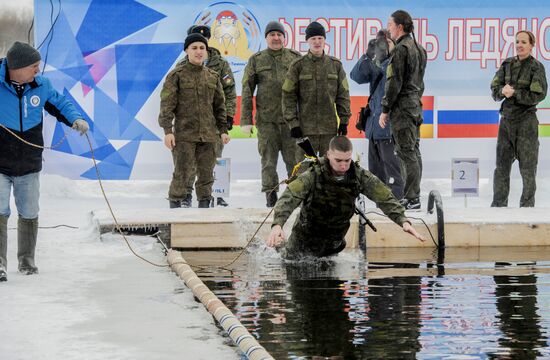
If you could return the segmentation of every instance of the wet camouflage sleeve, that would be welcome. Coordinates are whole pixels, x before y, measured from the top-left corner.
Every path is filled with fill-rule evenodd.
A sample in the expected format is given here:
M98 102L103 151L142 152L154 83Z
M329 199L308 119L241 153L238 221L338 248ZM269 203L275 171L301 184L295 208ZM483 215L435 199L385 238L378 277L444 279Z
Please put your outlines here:
M390 189L380 180L369 172L364 169L361 169L360 176L361 193L377 204L380 209L394 222L400 226L402 226L404 222L408 222L408 220L404 214L405 209L393 195Z
M505 97L502 93L502 88L504 87L505 83L505 78L504 69L506 65L506 62L503 62L502 64L495 74L491 84L492 96L492 98L496 101L500 101L504 99Z
M223 133L227 134L228 130L227 130L226 107L225 102L225 98L222 85L218 78L217 86L214 97L213 106L213 113L216 119L216 125L218 130L221 134Z
M407 49L401 45L395 48L386 71L386 75L387 79L385 85L385 92L382 101L383 113L388 113L392 109L403 86L403 77L405 69L405 65L407 54Z
M313 170L308 170L300 175L300 176L289 184L277 202L274 211L274 216L273 225L279 225L282 227L286 222L292 213L307 197L313 187L314 175Z
M228 62L224 58L222 67L221 78L220 80L222 84L225 97L226 115L229 116L234 117L236 111L236 107L237 97L235 83L233 73L230 66Z
M339 67L338 80L338 84L337 95L335 101L337 113L341 123L346 125L349 121L350 116L351 118L350 101L349 86L346 75L346 74L341 63Z
M252 113L253 111L253 97L256 86L255 59L252 56L245 68L242 80L241 108L241 115L240 122L241 126L246 125L253 125Z
M178 82L179 80L176 72L170 72L167 76L162 88L160 96L161 97L160 110L158 120L159 124L164 130L164 134L169 134L173 133L173 128L174 112L178 103Z
M516 89L513 96L516 100L516 103L523 105L529 105L533 106L538 104L546 97L547 91L547 84L544 66L541 63L536 69L528 89Z
M282 90L282 98L283 116L290 128L299 127L300 125L297 112L298 96L298 92L297 85L299 82L299 72L297 62L294 62L290 67L286 75Z

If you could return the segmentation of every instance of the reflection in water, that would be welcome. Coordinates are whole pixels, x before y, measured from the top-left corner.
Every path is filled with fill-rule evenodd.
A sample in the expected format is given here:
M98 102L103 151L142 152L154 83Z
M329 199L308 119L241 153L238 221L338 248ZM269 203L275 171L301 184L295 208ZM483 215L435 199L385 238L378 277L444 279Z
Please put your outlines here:
M408 272L414 276L385 276L383 272L376 272L377 278L367 276L364 263L357 257L342 254L330 260L322 260L288 263L277 257L259 258L252 255L233 273L200 274L205 282L237 316L247 328L276 359L419 359L464 358L525 359L550 358L550 352L546 346L550 322L550 274L506 275L456 274L456 269L479 269L479 264L453 264L447 269L430 269L429 260L424 263L369 263L367 267L390 268L401 275ZM546 304L537 308L537 297Z
M498 341L500 348L497 354L491 354L491 358L506 359L520 359L524 360L535 359L543 354L538 350L546 346L547 342L541 335L540 318L537 314L537 296L536 275L526 275L524 276L494 276L496 287L495 292L497 308L500 314L497 316L502 334Z

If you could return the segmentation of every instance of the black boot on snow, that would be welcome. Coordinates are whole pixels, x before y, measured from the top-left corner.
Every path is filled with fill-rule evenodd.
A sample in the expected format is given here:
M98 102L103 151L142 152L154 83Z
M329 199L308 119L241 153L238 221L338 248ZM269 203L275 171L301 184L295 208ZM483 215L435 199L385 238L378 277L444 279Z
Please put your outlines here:
M7 281L7 274L4 268L0 266L0 282Z
M229 205L223 198L219 197L217 199L217 206L227 207Z
M192 205L192 194L190 193L188 194L187 194L185 198L181 201L181 207L186 208L190 208Z
M209 208L211 200L209 199L198 200L198 208Z
M169 200L169 206L171 209L174 208L180 208L181 206L181 201L177 200Z
M35 265L35 250L37 238L38 226L38 218L32 219L26 219L19 217L18 222L18 251L19 269L20 273L27 275L38 274L38 269Z

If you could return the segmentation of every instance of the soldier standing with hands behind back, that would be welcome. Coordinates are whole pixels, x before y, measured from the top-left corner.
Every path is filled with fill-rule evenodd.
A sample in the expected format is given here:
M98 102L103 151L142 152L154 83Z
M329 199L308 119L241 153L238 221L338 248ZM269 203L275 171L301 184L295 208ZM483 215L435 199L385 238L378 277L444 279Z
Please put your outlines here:
M290 67L283 85L283 115L291 129L291 136L298 139L307 136L310 140L315 151L322 157L328 149L330 139L336 135L347 135L347 126L351 115L350 108L349 85L340 59L324 54L326 35L325 28L319 22L311 22L306 29L306 40L309 45L308 53L294 62ZM303 159L303 153L300 149L298 161Z
M535 43L535 36L530 31L519 31L516 35L516 48L517 56L505 60L495 75L491 84L492 96L495 101L505 100L501 103L500 112L501 116L497 141L496 168L494 172L493 195L492 207L504 207L508 205L508 199L510 184L510 174L512 163L518 158L520 172L523 182L523 189L520 201L520 207L535 207L536 175L539 148L538 131L538 120L536 114L536 105L546 97L547 91L547 83L544 66L530 55Z
M388 29L392 39L396 41L396 45L392 53L386 73L385 95L382 101L382 113L378 122L383 129L391 119L391 129L397 152L404 169L403 175L405 179L404 196L402 203L405 208L411 210L417 210L421 209L420 196L420 184L422 173L422 160L419 146L420 136L420 126L423 120L421 97L424 91L424 83L423 79L427 61L427 52L414 38L414 26L410 14L403 10L398 10L393 13L388 21Z
M301 57L300 53L292 49L284 48L285 32L281 23L277 21L272 21L267 24L265 31L265 36L268 48L258 52L250 58L244 72L242 83L242 91L241 130L247 134L251 134L252 126L253 95L257 86L256 101L256 124L258 131L258 149L261 159L262 192L266 193L266 207L273 207L277 200L277 196L279 180L277 173L277 164L280 151L289 177L295 164L298 150L295 140L291 137L288 127L283 118L281 103L282 95L282 85L289 66L292 62Z
M161 94L160 112L158 121L165 133L164 143L173 153L175 167L168 195L171 208L181 207L181 203L187 196L187 185L195 167L197 172L196 190L199 208L209 208L211 199L212 187L214 182L213 171L216 162L215 143L220 140L226 145L230 139L227 133L227 125L224 94L218 74L202 65L207 56L208 40L200 34L189 34L185 40L184 48L188 56L189 62L172 70L166 77Z

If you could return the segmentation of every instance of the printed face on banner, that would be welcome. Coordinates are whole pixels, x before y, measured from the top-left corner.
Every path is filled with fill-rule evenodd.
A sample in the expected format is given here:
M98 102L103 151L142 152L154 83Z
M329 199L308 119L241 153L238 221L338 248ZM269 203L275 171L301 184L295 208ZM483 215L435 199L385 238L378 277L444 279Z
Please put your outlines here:
M223 2L210 5L196 16L195 24L206 25L211 28L211 37L208 45L219 50L224 57L231 59L235 62L241 61L244 62L254 53L260 49L261 37L260 25L254 14L248 9L238 4L231 2Z

